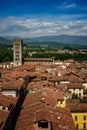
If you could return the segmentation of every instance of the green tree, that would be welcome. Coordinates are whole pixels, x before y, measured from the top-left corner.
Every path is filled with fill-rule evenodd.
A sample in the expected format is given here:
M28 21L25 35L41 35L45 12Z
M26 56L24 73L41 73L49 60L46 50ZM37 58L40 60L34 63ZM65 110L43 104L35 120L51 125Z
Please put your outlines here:
M72 95L72 99L78 99L78 95L74 93Z

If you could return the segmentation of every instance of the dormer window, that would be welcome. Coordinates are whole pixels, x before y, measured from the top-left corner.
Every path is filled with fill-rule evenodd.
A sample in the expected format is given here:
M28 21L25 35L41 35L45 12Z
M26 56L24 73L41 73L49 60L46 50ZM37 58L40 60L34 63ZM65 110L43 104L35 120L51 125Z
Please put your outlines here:
M39 122L38 123L38 127L43 128L48 128L48 122L46 121L41 121Z

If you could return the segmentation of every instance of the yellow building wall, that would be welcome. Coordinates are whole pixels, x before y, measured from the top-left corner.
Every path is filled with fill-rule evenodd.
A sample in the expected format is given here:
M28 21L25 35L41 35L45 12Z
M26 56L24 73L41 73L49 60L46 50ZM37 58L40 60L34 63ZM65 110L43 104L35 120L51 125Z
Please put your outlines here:
M79 112L77 113L72 113L71 112L72 116L75 126L77 126L78 123L78 128L79 130L83 130L87 130L87 112L80 112L82 113ZM84 127L84 122L86 126L86 128L84 129ZM84 116L86 116L86 119L84 121ZM75 118L77 115L77 121Z
M62 108L66 107L66 99L64 99L61 105Z
M64 97L64 100L59 100L57 104L58 108L59 106L63 108L66 107L66 99Z

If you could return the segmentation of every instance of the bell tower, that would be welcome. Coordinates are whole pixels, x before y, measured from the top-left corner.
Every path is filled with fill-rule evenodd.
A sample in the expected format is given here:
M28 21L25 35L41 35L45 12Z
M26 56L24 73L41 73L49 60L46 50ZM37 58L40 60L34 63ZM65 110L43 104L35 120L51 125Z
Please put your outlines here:
M14 66L21 66L23 63L23 40L15 39L14 38L13 45L13 54Z

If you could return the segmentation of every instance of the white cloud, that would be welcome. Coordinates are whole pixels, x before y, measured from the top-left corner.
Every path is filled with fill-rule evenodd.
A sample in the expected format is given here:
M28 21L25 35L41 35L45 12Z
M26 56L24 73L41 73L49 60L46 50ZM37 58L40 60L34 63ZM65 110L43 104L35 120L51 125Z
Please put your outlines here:
M77 5L75 0L66 0L62 2L60 6L59 4L57 8L60 9L70 9L77 8L79 6Z
M71 8L75 8L77 5L74 3L70 3L72 4L68 4L63 7L64 8L68 8L66 9Z
M42 36L51 35L58 35L62 34L79 35L87 35L87 21L81 20L76 19L77 15L72 15L72 17L69 15L65 15L61 16L54 16L56 17L50 16L50 20L48 15L48 18L46 15L46 18L42 17L33 18L25 17L13 17L1 18L0 21L1 21L0 24L0 36L11 36L28 37L34 37L44 35ZM77 16L80 17L82 16ZM72 18L73 16L73 20Z

